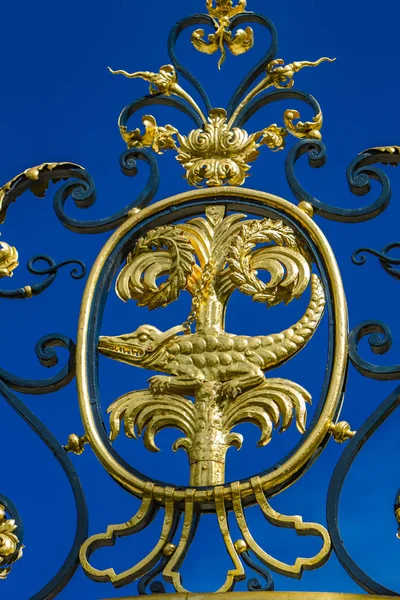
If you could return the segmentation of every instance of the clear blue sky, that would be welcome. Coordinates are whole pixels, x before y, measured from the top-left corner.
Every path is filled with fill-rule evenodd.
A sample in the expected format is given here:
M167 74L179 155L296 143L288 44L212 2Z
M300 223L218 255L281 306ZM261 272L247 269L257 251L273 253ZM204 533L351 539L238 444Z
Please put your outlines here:
M46 0L33 4L26 1L2 4L0 129L2 142L1 179L4 183L29 166L51 161L72 161L83 165L95 178L99 200L86 213L69 205L69 214L86 219L109 215L129 202L141 188L146 166L135 180L121 175L117 158L125 148L116 126L120 109L148 91L145 83L112 76L105 67L154 71L169 61L166 47L169 30L179 18L203 10L203 0L86 2L55 3ZM314 94L324 110L324 140L329 150L329 162L321 171L309 170L305 159L297 168L305 187L326 203L359 207L375 199L379 187L374 184L370 195L361 199L349 193L344 173L349 162L366 147L400 143L398 51L399 1L389 0L380 5L371 0L287 2L248 1L248 8L271 17L278 29L281 56L287 62L333 56L338 61L298 73L295 87ZM75 518L72 498L64 475L42 444L5 404L1 403L2 490L19 508L26 527L25 554L6 582L0 582L0 596L8 600L27 600L57 571L71 544ZM368 444L352 470L343 495L341 525L355 559L386 586L397 588L400 542L396 539L392 503L400 481L397 456L399 419L396 413ZM393 201L385 213L373 221L357 225L344 225L317 219L336 252L347 292L351 327L366 319L383 318L393 328L394 340L391 355L374 358L388 364L398 362L400 339L398 312L399 282L387 276L373 257L361 268L351 264L350 254L361 245L379 248L398 239L400 174L392 169ZM40 377L50 374L37 364L33 345L44 333L61 332L76 339L76 325L85 281L72 281L65 270L47 292L32 301L2 303L2 366L22 376ZM19 247L21 266L7 286L23 286L34 281L24 266L33 254L51 254L57 262L70 258L81 258L90 267L108 235L80 236L64 229L53 214L50 193L44 201L27 195L9 209L1 239ZM73 459L83 482L89 506L91 534L104 531L108 524L124 522L136 511L138 503L108 478L90 450ZM332 440L322 457L300 482L271 502L276 509L287 514L302 514L306 520L325 521L325 496L332 470L342 451ZM256 46L250 53L236 59L230 56L219 74L216 58L198 54L182 41L178 49L207 89L214 106L224 106L243 75L260 56L267 39L256 27ZM199 526L198 538L183 567L186 585L192 590L212 590L219 586L228 565L212 516ZM184 454L173 455L170 449L174 434L160 433L161 454L154 456L145 451L141 441L118 441L120 451L144 472L159 479L184 481L188 470ZM25 397L30 408L65 442L71 432L82 433L74 382L54 396ZM294 431L274 440L265 450L255 449L258 431L251 425L241 428L247 439L242 453L229 452L228 478L244 477L273 463L298 439ZM116 334L132 330L141 323L151 323L163 328L183 321L188 301L157 315L110 297L102 333ZM351 368L347 395L342 415L356 429L396 385L365 380ZM233 332L269 333L300 309L265 314L264 307L253 307L247 297L233 299L226 327ZM305 386L317 397L323 376L326 351L326 322L314 342L281 372ZM321 571L306 574L301 582L275 577L277 590L358 591L334 557ZM253 167L247 186L293 200L284 176L284 153L273 154L266 149ZM311 552L315 546L289 532L269 528L254 509L248 519L257 532L259 542L280 559ZM160 524L158 519L148 531L104 551L97 561L101 568L112 565L119 571L132 565L151 547ZM145 386L145 374L104 359L100 361L104 408L122 393ZM115 592L110 585L94 584L79 570L72 583L58 596L63 600L120 597L136 594L136 585ZM157 200L189 189L172 155L160 158L161 184ZM250 133L279 120L289 103L263 109L248 125ZM189 121L169 109L153 109L156 117L185 131Z

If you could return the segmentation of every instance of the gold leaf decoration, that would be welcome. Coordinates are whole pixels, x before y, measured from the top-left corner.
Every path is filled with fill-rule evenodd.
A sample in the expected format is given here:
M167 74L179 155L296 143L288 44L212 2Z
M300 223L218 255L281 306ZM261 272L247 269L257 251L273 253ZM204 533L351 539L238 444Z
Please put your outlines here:
M163 94L168 96L175 95L183 100L195 111L202 121L202 128L190 131L188 135L182 135L171 125L160 127L153 116L147 114L143 119L145 131L142 135L140 129L128 131L120 116L119 126L121 135L129 147L151 147L158 155L167 150L176 150L178 160L186 171L186 178L189 184L195 187L206 185L210 187L228 185L240 186L245 182L251 164L259 155L259 149L263 144L273 151L282 150L285 146L285 139L289 133L299 138L321 139L322 113L319 111L310 122L293 122L301 117L297 110L287 110L284 114L284 127L273 124L257 132L250 134L235 125L244 108L261 93L272 87L279 89L288 89L294 85L294 74L306 67L315 67L326 61L333 63L333 59L323 57L317 61L297 61L286 65L282 59L276 59L267 65L265 77L239 102L229 119L225 110L221 108L213 108L206 117L192 96L179 85L176 71L173 65L164 65L158 73L146 71L131 73L121 70L116 71L110 70L113 74L121 74L129 78L140 78L149 82L151 95ZM204 30L200 29L193 33L192 41L198 50L210 54L220 49L222 54L219 67L225 58L225 45L234 54L240 54L247 51L253 45L253 33L251 29L239 30L233 35L229 28L231 15L241 11L245 3L240 3L234 8L232 2L222 1L214 7L212 3L208 4L213 20L218 13L219 22L215 21L216 33L208 35L208 41L204 39Z
M215 0L215 7L214 4L214 0L206 0L206 5L210 16L217 19L225 17L229 19L238 14L244 13L247 5L247 0L239 0L235 7L233 0Z
M310 267L307 260L299 251L298 241L292 229L282 222L269 219L265 219L261 221L251 221L244 224L239 234L233 239L227 259L230 269L230 277L242 293L252 296L254 301L265 303L269 306L274 306L282 302L288 303L294 298L300 297L308 285L310 278ZM257 277L257 272L260 268L268 270L271 275L270 281L266 284ZM261 244L267 244L272 242L276 244L253 252L256 245Z
M51 180L42 178L41 175L47 172L54 172L54 182L60 179L57 175L57 170L65 168L66 169L75 169L83 170L83 167L75 163L63 162L53 162L51 163L44 163L27 169L16 176L0 188L0 223L4 223L9 203L6 199L10 191L28 180L32 182L29 187L30 190L36 197L43 198ZM12 199L15 201L16 197Z
M266 145L270 150L277 151L285 149L285 139L288 134L288 131L284 127L280 127L274 124L263 130L262 135L260 142L260 145Z
M296 119L300 119L300 113L296 110L287 110L284 114L284 122L288 132L299 139L306 139L304 138L321 140L322 136L321 131L323 123L323 116L321 111L314 117L312 122L306 122L298 121L295 125L294 120Z
M177 159L187 171L186 177L191 185L198 186L205 181L208 187L221 186L224 182L230 185L243 185L246 175L250 167L247 163L256 159L259 153L255 135L250 135L245 131L235 127L231 130L227 124L227 112L223 109L214 109L210 112L208 123L204 128L192 131L187 137L178 134L180 146Z
M281 424L280 431L284 432L289 428L295 415L296 419L296 425L300 433L305 433L307 411L306 404L311 404L311 395L301 386L288 380L276 378L267 380L264 384L255 389L239 395L235 401L227 406L224 412L223 419L224 427L229 431L240 423L249 422L258 426L263 433L257 445L261 447L268 445L271 440L273 431Z
M316 67L325 62L333 62L337 59L332 59L324 57L316 61L298 61L285 65L284 59L277 59L268 64L267 69L267 77L265 81L270 86L271 84L278 89L283 89L292 88L294 84L294 75L305 67Z
M163 307L177 299L181 290L185 289L194 266L194 249L189 240L179 229L172 226L163 226L150 231L145 237L139 240L134 251L128 257L126 266L122 270L116 282L116 290L119 297L125 301L129 299L136 300L139 306L146 306L151 310L156 308ZM157 278L168 274L169 278L158 286L156 282Z
M126 127L122 126L120 128L120 132L122 137L127 144L127 148L146 147L151 148L158 154L162 154L164 151L172 149L177 149L177 146L173 136L177 134L179 131L172 126L167 124L165 127L158 126L154 117L150 115L146 115L141 119L145 127L145 132L143 135L139 128L129 132Z
M116 75L121 74L128 78L140 78L150 83L149 89L150 95L155 95L161 93L169 96L174 93L177 83L177 77L175 69L172 65L166 65L161 67L158 73L146 71L141 71L133 73L129 73L123 70L115 70L108 68L111 73Z
M253 47L254 43L254 34L251 27L246 27L246 30L238 29L233 36L230 27L230 21L236 15L245 12L246 4L246 0L240 0L235 7L232 0L216 0L216 6L213 5L213 0L207 0L207 8L210 16L213 20L216 32L208 35L207 40L204 39L205 33L203 29L198 29L193 32L191 40L195 48L202 53L213 54L219 50L221 51L221 57L218 63L219 70L226 59L226 46L234 56L245 53Z
M13 563L21 558L23 553L23 547L15 532L17 529L17 525L13 519L7 519L5 515L5 507L0 504L0 579L6 579L10 572Z
M135 439L145 432L144 439L145 447L152 452L158 452L159 448L155 445L155 436L162 429L168 427L177 428L188 437L187 443L194 436L195 422L195 411L193 403L184 397L167 393L160 396L149 390L143 390L126 394L111 404L107 411L110 415L110 438L113 442L119 434L121 421L124 420L125 433L127 437Z
M0 278L6 277L10 277L13 275L13 271L17 268L19 264L18 259L18 253L15 247L13 247L8 244L4 242L0 242Z

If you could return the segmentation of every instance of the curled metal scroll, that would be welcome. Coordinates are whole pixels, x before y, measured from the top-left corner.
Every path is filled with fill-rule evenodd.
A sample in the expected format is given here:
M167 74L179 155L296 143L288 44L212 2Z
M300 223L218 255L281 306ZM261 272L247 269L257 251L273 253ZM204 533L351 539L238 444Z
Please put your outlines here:
M200 117L193 108L179 98L167 96L161 94L157 95L147 95L140 98L125 107L122 111L119 118L119 128L128 128L128 122L132 116L144 107L158 105L175 108L190 118L191 118L195 125L201 127L203 123ZM151 153L150 156L154 156Z
M233 94L228 106L227 111L229 118L246 92L250 87L263 72L268 64L275 58L278 48L277 32L273 22L263 15L252 12L246 12L237 15L231 19L228 28L231 32L238 27L244 24L255 23L267 29L271 35L271 42L266 52L262 58L244 78L238 86ZM183 32L188 28L195 25L207 25L214 29L215 25L213 20L209 15L203 14L196 14L183 19L176 24L171 31L168 42L168 51L171 61L175 68L196 90L201 97L207 110L207 114L211 112L212 106L208 96L205 90L196 77L178 60L176 52L176 46L178 39Z
M14 563L19 560L22 556L24 546L23 543L24 534L23 523L19 512L13 502L6 496L0 493L0 580L7 578Z
M85 180L89 176L84 168L74 163L62 162L64 163L47 163L28 169L14 178L0 189L0 223L4 223L8 209L11 203L15 202L24 192L29 190L35 195L39 197L44 197L50 182L55 183L64 179L73 178Z
M245 23L255 23L260 25L267 29L271 35L271 43L264 56L244 78L235 91L228 105L227 111L229 118L243 97L246 92L250 87L263 72L268 64L275 58L278 50L278 35L274 24L266 17L260 14L254 13L246 13L238 15L232 19L230 26L230 31Z
M390 251L400 249L400 245L399 241L394 243L391 243L385 246L380 252L370 248L361 248L353 253L352 258L353 263L357 265L364 265L367 260L366 254L369 254L378 258L381 266L387 273L397 279L400 279L400 269L393 268L400 265L400 260L388 255Z
M203 14L195 14L180 21L173 27L170 33L168 41L168 51L171 61L175 68L196 90L201 97L207 109L207 113L211 112L212 106L208 96L205 90L198 80L178 59L176 53L176 46L178 39L183 31L194 25L209 25L214 28L214 22L210 16Z
M245 563L254 571L259 574L264 581L264 586L258 577L253 577L247 580L247 585L248 591L253 592L265 592L274 590L274 582L272 577L268 570L263 566L255 562L248 551L244 551L241 555Z
M16 528L15 532L19 539L20 543L24 542L23 541L24 533L23 522L20 514L14 503L6 496L0 493L0 503L15 522Z
M37 395L51 393L65 387L75 376L75 345L73 341L66 336L59 334L51 334L43 337L37 342L35 350L38 358L42 365L48 367L55 367L58 363L58 357L54 347L60 347L68 350L69 355L65 365L60 370L57 374L49 378L40 380L28 379L16 376L1 368L0 369L0 379L6 383L10 388L22 393Z
M29 260L27 267L29 272L35 275L48 275L45 279L38 283L11 290L0 289L0 298L17 299L22 299L29 298L40 295L44 291L53 283L56 277L58 270L69 265L75 265L70 274L73 279L82 279L86 274L86 268L83 262L78 260L68 260L57 264L50 256L38 255ZM38 269L35 265L40 261L44 261L48 266L47 268Z
M368 341L372 351L376 354L384 354L391 348L392 342L392 336L389 326L383 322L370 320L363 322L351 331L349 338L349 358L355 368L364 376L378 380L396 380L400 379L400 365L382 366L371 363L365 360L360 356L358 348L359 343L365 336L369 335Z
M302 101L310 106L314 111L314 116L318 115L321 111L319 103L313 96L305 92L291 88L287 89L270 90L262 94L249 103L241 112L235 122L235 126L242 127L246 124L248 120L262 108L278 101L293 99Z
M362 153L351 162L347 170L347 178L350 190L354 195L363 196L370 192L371 186L371 179L378 181L382 188L377 200L366 206L359 208L343 208L327 204L317 199L300 185L295 173L295 165L301 156L308 153L309 165L314 168L318 168L324 165L327 159L326 147L322 142L315 140L303 140L294 146L287 155L286 164L286 176L291 190L299 201L305 201L312 205L316 213L323 217L331 220L351 223L366 221L374 218L386 209L391 199L391 187L389 179L385 172L371 165L380 164L396 164L400 162L400 155L391 153L388 149L383 148L379 150L375 149L368 150Z
M76 508L77 518L74 539L66 560L53 578L39 591L32 596L29 600L52 600L66 586L74 574L78 566L79 549L87 537L88 533L88 521L86 503L82 488L77 474L66 452L54 436L44 425L26 406L23 402L12 393L2 380L0 380L0 394L14 410L30 427L46 445L55 457L62 468L70 484L74 497Z
M400 404L400 386L395 391L385 400L367 420L348 443L335 469L329 486L327 502L327 523L334 550L340 562L350 576L362 589L371 594L391 596L400 596L400 594L387 588L367 575L352 558L346 548L343 541L339 526L339 507L342 490L348 473L353 463L365 444L377 430Z
M119 226L133 209L142 208L150 203L158 189L159 181L158 165L154 156L145 149L136 148L125 151L122 155L120 160L121 168L125 175L135 176L137 172L137 166L136 159L146 162L150 168L147 183L138 197L121 210L108 217L89 221L84 221L69 217L63 209L68 198L72 197L77 207L86 209L93 204L95 198L94 193L94 184L92 179L89 175L85 180L68 182L58 190L54 198L54 209L61 223L68 229L77 233L92 234L107 232Z
M169 556L164 556L158 564L151 570L140 578L137 585L138 593L141 595L149 595L147 589L149 589L151 594L159 594L166 593L165 587L162 581L156 580L156 577L162 573L169 560Z
M40 197L44 196L50 181L56 182L67 179L69 180L56 193L54 197L54 209L61 223L67 228L78 233L100 233L112 230L120 225L132 209L142 208L150 203L158 189L159 177L157 161L151 153L144 149L130 149L122 154L120 161L122 171L125 175L134 176L137 172L137 160L146 162L150 168L148 180L146 185L136 199L130 203L123 209L108 217L96 220L84 221L69 217L63 209L68 198L72 197L77 208L86 209L93 205L96 199L96 191L94 182L91 176L85 169L73 163L48 163L29 169L16 177L0 189L0 222L4 222L9 205L28 190ZM6 294L2 297L27 297L20 291L14 295ZM43 290L36 287L38 293ZM56 265L52 264L48 266L54 267Z

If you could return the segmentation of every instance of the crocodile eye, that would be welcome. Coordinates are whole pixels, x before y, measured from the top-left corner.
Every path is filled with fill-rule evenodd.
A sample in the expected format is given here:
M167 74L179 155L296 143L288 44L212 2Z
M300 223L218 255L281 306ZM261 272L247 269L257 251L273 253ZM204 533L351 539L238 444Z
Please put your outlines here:
M149 336L146 334L141 334L138 339L139 339L139 342L144 343L149 339Z

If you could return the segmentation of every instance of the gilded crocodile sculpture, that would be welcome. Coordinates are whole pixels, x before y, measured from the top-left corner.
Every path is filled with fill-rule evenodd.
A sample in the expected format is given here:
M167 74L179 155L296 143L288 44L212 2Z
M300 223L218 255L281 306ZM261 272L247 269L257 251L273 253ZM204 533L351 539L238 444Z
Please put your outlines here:
M186 290L193 296L191 313L185 323L163 332L151 325L142 325L134 332L118 336L103 336L99 338L99 352L114 360L159 373L149 379L150 389L131 392L114 401L109 408L111 441L116 440L123 420L126 436L133 438L143 434L146 447L153 452L158 450L154 440L156 433L165 427L175 427L187 436L176 441L173 449L184 448L189 455L192 485L216 485L224 482L226 451L232 446L241 447L242 435L231 431L240 423L249 422L259 426L262 433L258 446L265 446L270 442L274 428L285 432L295 418L298 431L303 434L306 428L307 404L311 403L311 396L302 386L285 379L266 377L266 373L282 365L300 352L312 337L320 322L325 308L325 294L319 277L311 272L310 257L293 230L282 222L271 219L244 221L245 215L235 214L226 216L223 208L211 207L206 210L206 218L197 218L176 226L163 226L150 231L137 242L117 280L116 291L122 300L135 299L139 305L153 309L165 306L177 299L181 291ZM236 289L269 307L299 299L311 281L311 299L303 317L288 329L275 334L254 336L235 335L225 331L225 312L230 295ZM258 278L259 269L267 270L272 276L267 284ZM166 275L167 279L158 285L156 279ZM192 333L191 326L195 323L196 329Z
M99 342L99 351L109 357L130 365L169 374L165 377L156 375L150 379L150 388L156 393L171 392L176 393L185 392L189 394L206 382L214 382L221 384L220 393L222 398L232 399L245 390L258 386L266 381L264 372L280 366L300 351L311 338L319 323L325 307L325 298L320 280L316 275L312 275L312 292L310 304L303 318L294 325L281 333L254 337L236 335L211 327L200 333L184 334L184 327L178 326L164 333L150 325L140 326L135 332L119 336L101 336Z

